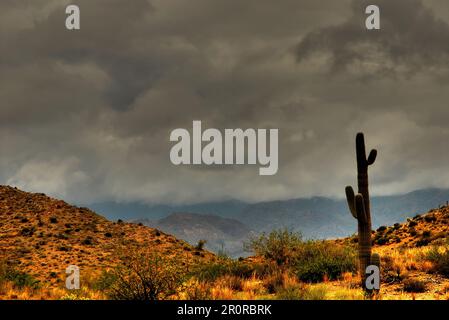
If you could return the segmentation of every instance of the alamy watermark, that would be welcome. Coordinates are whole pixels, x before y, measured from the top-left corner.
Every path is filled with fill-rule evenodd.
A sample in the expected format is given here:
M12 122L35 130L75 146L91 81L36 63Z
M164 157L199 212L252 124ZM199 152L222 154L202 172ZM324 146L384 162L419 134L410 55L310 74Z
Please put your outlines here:
M380 290L380 270L379 266L375 265L369 265L366 269L366 274L367 276L365 281L365 285L366 289L371 290Z
M173 164L178 165L241 165L245 164L252 165L260 164L259 175L275 175L278 170L278 129L224 129L224 133L217 129L211 128L202 131L202 125L201 121L193 121L192 130L192 135L187 129L179 128L172 131L170 137L170 142L178 142L171 148L170 155L170 159Z
M69 290L76 290L80 289L80 270L78 266L74 265L69 265L66 269L66 274L68 274L67 278L66 279L66 288Z
M81 17L80 19L81 14L80 7L77 5L72 4L67 6L65 12L67 16L65 22L65 26L67 30L80 30L80 23ZM367 30L380 30L380 8L376 5L372 4L366 7L365 12L368 16L366 19L365 24Z

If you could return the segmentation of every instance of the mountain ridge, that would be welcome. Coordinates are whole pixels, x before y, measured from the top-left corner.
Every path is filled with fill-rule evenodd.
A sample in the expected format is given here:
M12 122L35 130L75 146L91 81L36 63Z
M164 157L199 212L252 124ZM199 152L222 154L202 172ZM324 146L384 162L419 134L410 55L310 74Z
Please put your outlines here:
M181 206L168 206L146 205L147 211L143 210L146 206L141 204L139 214L133 214L132 207L123 207L128 211L114 211L114 217L119 216L124 219L131 220L146 218L150 220L159 220L175 212L187 212L201 214L211 214L225 218L235 219L246 225L251 225L251 229L258 232L269 231L275 228L287 227L303 233L305 238L332 238L343 237L356 232L356 225L348 212L346 200L317 196L308 198L295 198L287 200L279 200L254 203L247 203L235 200ZM404 194L385 196L376 196L371 199L373 213L373 226L377 227L381 225L398 223L403 221L407 218L417 214L422 213L446 203L449 199L449 189L428 188L412 191ZM108 207L97 203L94 208L108 216Z

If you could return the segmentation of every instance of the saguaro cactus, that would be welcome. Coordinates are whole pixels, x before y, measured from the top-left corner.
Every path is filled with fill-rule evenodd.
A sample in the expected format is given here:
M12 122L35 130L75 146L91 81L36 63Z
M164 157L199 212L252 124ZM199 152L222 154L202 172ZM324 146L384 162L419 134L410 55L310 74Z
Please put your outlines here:
M359 256L360 272L362 280L362 286L367 292L366 283L366 268L370 265L375 265L379 266L380 262L380 258L377 254L373 255L371 253L372 249L371 230L371 220L370 203L368 185L368 167L374 163L377 156L377 150L371 150L367 159L366 157L365 144L363 133L358 133L356 139L356 147L358 179L358 194L355 195L352 186L347 186L345 190L348 204L351 213L358 222L358 238Z

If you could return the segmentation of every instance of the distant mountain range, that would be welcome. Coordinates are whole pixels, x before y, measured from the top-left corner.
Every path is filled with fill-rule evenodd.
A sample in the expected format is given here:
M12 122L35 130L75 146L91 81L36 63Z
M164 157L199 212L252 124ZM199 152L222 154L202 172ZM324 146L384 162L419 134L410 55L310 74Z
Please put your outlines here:
M209 250L215 252L221 252L231 256L240 256L245 255L243 248L243 242L247 240L252 231L244 224L237 220L229 218L224 218L217 215L189 213L181 212L183 213L174 213L164 218L154 221L147 219L140 219L133 221L142 223L147 226L160 229L167 233L175 235L179 238L183 239L195 246L201 240L207 240L205 247Z
M209 249L216 251L223 247L229 251L231 255L244 254L235 243L241 243L241 239L247 238L251 232L257 233L285 227L301 232L305 238L334 238L347 236L356 232L357 224L349 212L345 200L322 197L313 197L255 203L248 203L232 200L228 201L175 206L165 205L147 205L139 203L132 203L122 204L110 202L90 205L92 209L111 219L139 220L152 227L157 227L193 244L201 238L209 241ZM373 227L377 228L381 225L388 225L405 221L407 217L411 217L415 215L446 204L449 199L449 189L423 189L400 195L372 197L372 205ZM236 235L231 225L238 231Z

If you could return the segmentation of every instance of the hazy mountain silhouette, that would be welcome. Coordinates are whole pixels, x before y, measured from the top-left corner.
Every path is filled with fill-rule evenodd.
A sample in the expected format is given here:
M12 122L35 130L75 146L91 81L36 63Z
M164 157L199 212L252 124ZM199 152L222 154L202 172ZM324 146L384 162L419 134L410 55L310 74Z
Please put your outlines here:
M226 201L174 206L166 205L147 205L140 203L132 203L122 204L109 202L89 205L96 211L111 219L119 218L129 220L147 219L156 225L160 224L161 229L174 234L188 241L197 240L193 235L200 227L204 236L210 243L210 249L217 250L217 238L224 242L225 248L234 248L236 239L240 240L244 232L240 233L238 237L223 231L223 223L229 226L230 221L217 218L220 217L230 219L239 230L252 230L256 232L269 231L278 228L286 227L297 231L301 231L305 238L334 238L347 236L356 232L357 225L347 208L346 200L323 197L313 197L254 203L248 203L232 200ZM403 222L407 218L444 204L449 200L449 189L423 189L400 195L372 197L373 228L383 225L389 225L399 222ZM210 215L206 220L201 221L201 216L195 216L191 213ZM204 231L209 227L209 235ZM175 211L179 214L170 217ZM191 224L185 223L190 220Z

